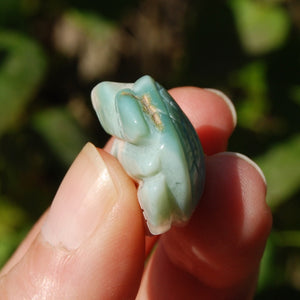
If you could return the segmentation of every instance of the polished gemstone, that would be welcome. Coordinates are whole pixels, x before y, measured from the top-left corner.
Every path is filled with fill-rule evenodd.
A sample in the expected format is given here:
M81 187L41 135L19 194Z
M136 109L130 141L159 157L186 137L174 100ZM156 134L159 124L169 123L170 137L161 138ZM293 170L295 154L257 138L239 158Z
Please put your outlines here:
M115 137L114 143L111 152L120 162L129 176L133 178L139 185L138 190L138 198L150 232L155 235L163 233L170 229L172 224L182 225L189 220L201 196L204 184L205 174L204 156L198 136L191 123L177 104L167 91L150 77L146 75L131 84L126 83L104 82L99 83L92 91L92 102L99 119L105 131Z

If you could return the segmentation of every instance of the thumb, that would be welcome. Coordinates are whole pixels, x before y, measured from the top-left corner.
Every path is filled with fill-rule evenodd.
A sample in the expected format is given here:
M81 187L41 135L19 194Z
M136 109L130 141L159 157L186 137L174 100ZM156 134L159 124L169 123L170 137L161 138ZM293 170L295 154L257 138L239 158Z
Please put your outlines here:
M144 260L144 233L143 220L136 196L135 186L115 159L104 151L96 149L90 142L82 150L67 173L55 197L48 213L41 224L35 238L24 255L15 255L19 261L9 262L14 266L6 267L7 272L0 279L0 294L6 299L118 299L123 298L130 299L135 297L142 273Z

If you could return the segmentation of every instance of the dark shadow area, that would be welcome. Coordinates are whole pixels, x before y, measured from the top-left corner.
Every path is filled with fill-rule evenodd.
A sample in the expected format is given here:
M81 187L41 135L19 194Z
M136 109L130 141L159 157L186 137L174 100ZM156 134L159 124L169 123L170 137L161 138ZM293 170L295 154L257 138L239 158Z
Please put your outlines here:
M211 2L196 1L191 8L187 17L186 34L186 39L187 45L184 58L184 75L180 79L184 84L208 87L215 85L222 85L228 78L230 72L240 66L247 58L243 52L240 45L232 13L229 8L227 3L223 1L215 1Z
M115 19L118 20L131 11L132 9L137 8L140 2L139 0L130 0L108 1L96 1L90 0L86 1L76 0L72 0L70 1L66 1L70 6L71 7L75 7L80 10L91 11L104 16L111 19Z
M255 300L278 300L285 299L294 300L299 299L300 295L300 292L297 290L291 287L285 286L277 288L271 289L273 288L270 288L263 292L258 294L254 299Z

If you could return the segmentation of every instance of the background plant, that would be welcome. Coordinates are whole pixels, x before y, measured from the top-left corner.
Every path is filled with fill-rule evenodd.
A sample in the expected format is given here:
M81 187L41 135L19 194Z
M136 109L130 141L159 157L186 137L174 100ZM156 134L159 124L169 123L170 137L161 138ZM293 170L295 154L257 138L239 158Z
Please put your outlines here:
M268 202L273 211L274 224L262 264L257 299L273 299L278 298L299 299L300 289L300 130L299 114L300 98L300 4L295 0L255 0L204 1L156 0L107 1L77 0L61 1L57 0L1 0L0 5L0 265L4 263L34 222L49 205L66 170L84 144L89 140L101 147L108 138L100 127L91 106L89 92L98 81L109 80L130 82L145 74L149 74L168 88L180 85L192 85L222 89L233 100L238 112L238 127L230 141L229 149L247 154L262 167L268 182Z

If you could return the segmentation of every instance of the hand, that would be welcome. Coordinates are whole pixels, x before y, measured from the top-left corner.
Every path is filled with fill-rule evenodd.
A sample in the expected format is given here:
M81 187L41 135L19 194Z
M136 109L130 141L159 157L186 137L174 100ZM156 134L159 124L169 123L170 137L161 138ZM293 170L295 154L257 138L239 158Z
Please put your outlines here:
M207 175L204 194L192 218L186 227L175 227L160 237L145 237L143 216L137 201L135 185L123 170L119 163L111 155L88 144L82 150L68 171L50 207L39 220L0 273L0 291L1 299L87 299L175 299L252 299L255 289L259 265L270 229L272 220L270 211L265 202L266 184L260 169L244 155L225 152L228 139L234 129L236 121L235 112L231 103L221 93L190 87L172 89L170 92L188 116L196 129L207 157L206 162ZM157 244L144 269L145 259L155 242Z

